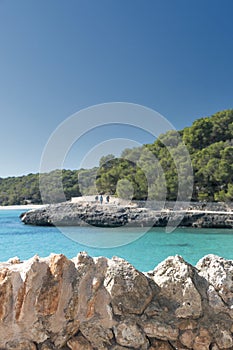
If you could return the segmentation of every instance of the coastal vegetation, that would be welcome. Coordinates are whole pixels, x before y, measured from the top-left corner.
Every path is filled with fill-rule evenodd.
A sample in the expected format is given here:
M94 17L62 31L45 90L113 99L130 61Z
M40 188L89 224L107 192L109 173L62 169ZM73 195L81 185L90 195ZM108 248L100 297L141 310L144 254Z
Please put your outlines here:
M196 120L191 127L187 127L177 133L172 130L160 136L154 143L131 149L125 149L120 158L116 158L112 155L107 155L101 158L98 168L74 170L55 170L43 176L49 177L48 202L59 202L65 199L60 197L57 187L58 180L62 175L63 189L67 200L76 196L100 193L114 195L130 196L134 199L140 200L148 197L158 199L176 200L178 189L178 173L182 175L188 185L192 180L186 170L188 163L187 157L182 151L180 140L184 142L190 155L193 171L193 188L192 201L233 201L233 109L219 112L210 117L206 117ZM16 177L0 178L0 205L9 205L31 203L41 203L39 180L39 174L29 174L24 176Z

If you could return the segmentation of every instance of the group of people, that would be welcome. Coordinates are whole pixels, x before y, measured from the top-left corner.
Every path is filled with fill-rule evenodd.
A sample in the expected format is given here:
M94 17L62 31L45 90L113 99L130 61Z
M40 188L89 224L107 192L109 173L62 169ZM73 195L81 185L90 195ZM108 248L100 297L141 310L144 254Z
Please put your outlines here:
M96 201L100 201L100 204L102 204L104 199L103 200L103 196L101 194L99 198L98 194L95 198ZM106 197L106 203L109 203L110 199L110 197L108 194Z

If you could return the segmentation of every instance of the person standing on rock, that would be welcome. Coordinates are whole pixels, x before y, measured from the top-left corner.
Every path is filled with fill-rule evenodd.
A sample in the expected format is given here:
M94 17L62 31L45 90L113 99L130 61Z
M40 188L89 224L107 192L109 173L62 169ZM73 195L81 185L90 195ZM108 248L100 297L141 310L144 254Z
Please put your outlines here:
M108 194L106 197L106 202L109 203L110 197Z
M104 203L103 202L103 196L101 194L100 199L100 204Z

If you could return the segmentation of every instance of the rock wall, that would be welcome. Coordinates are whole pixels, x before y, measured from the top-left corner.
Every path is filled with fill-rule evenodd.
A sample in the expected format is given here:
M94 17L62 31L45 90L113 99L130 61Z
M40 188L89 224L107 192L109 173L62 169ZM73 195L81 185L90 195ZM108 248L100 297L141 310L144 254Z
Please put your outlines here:
M141 273L126 261L116 257L109 259L103 257L92 258L85 253L80 253L77 257L70 260L62 255L52 255L47 258L34 257L22 263L16 258L0 265L0 350L51 350L55 349L70 350L125 350L129 349L156 350L188 349L201 350L233 349L233 262L213 255L206 256L194 267L183 260L181 256L169 257L149 273Z

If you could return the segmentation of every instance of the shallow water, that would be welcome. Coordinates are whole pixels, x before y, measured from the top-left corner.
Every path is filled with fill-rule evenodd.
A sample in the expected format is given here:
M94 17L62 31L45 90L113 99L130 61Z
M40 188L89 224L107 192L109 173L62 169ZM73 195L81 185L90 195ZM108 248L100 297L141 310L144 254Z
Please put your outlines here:
M172 233L166 233L163 228L155 228L142 235L142 232L138 229L119 230L115 231L111 229L97 229L93 227L83 227L69 228L65 230L65 235L56 228L52 227L44 227L28 226L21 223L19 216L22 211L15 210L3 211L0 210L0 261L8 260L10 257L17 256L21 259L27 259L37 254L43 258L51 253L62 253L70 258L76 256L78 252L86 250L91 256L104 256L111 257L116 255L124 258L134 265L138 269L145 271L151 270L160 262L169 256L178 254L183 256L183 258L194 265L203 256L210 253L219 255L229 259L233 259L233 230L201 229L196 229L178 228ZM124 245L116 246L123 243L132 241L135 238L133 242ZM100 248L103 246L113 246L110 248ZM74 238L76 242L69 238L67 236Z

